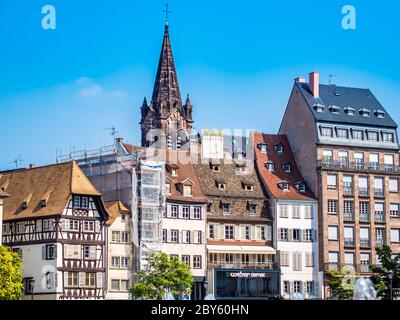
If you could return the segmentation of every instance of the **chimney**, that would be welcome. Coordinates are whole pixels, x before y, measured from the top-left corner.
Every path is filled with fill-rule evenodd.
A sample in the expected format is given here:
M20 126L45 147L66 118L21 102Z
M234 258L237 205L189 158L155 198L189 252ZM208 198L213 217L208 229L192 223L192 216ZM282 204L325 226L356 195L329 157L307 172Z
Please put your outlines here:
M116 143L122 143L123 142L123 138L119 137L118 137L115 139Z
M30 165L29 163L29 169L35 168L35 164L31 163Z
M319 73L317 72L310 72L309 75L309 87L312 94L315 98L318 98L319 96Z
M306 79L303 77L298 77L294 79L295 82L304 83L305 83Z

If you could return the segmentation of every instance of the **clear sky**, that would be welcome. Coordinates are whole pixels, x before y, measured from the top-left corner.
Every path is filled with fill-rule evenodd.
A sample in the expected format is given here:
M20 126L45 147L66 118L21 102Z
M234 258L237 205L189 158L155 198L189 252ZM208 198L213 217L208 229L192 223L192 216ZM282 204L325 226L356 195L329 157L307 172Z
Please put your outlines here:
M276 1L254 0L243 1L229 0L170 0L170 33L182 96L189 93L194 107L195 128L253 129L276 134L295 76L308 76L309 71L320 71L321 83L327 83L329 74L336 74L335 84L371 89L395 120L400 123L399 101L400 95L400 26L399 21L400 1L332 0ZM15 0L0 2L0 169L13 168L12 161L21 154L23 167L31 163L42 164L54 162L57 148L64 153L74 149L95 148L112 142L110 132L104 129L116 126L119 135L132 143L139 143L140 106L144 96L150 97L160 52L164 23L164 0L141 1L137 0ZM43 30L41 25L43 5L52 4L56 9L56 30ZM356 9L356 30L344 30L341 25L343 5L352 4Z

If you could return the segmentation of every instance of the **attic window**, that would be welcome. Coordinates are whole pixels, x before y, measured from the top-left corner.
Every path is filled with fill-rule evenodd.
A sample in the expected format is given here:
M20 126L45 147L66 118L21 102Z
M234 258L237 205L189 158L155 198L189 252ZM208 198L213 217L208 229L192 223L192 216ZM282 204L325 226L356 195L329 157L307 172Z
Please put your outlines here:
M171 175L173 176L177 176L177 170L175 169L171 169Z
M258 146L260 150L262 153L266 153L267 151L267 144L265 143L259 143Z
M254 204L249 204L248 207L249 213L253 215L256 214L256 205Z
M223 181L216 181L216 185L218 189L223 190L225 189L226 185Z
M370 117L370 110L365 108L361 108L359 111L362 116L366 117Z
M22 205L21 206L23 210L27 209L28 205L28 203L26 202L22 202Z
M270 161L269 161L265 163L265 167L271 172L275 172L275 166L274 162Z
M380 109L376 110L375 109L374 114L379 118L384 118L385 116L385 112L382 110L378 110Z
M338 106L332 105L329 107L329 111L330 110L332 114L340 114L340 108Z
M286 192L290 191L289 190L289 186L288 182L284 181L282 181L278 183L279 188Z
M190 185L184 185L183 188L183 195L186 196L192 196L192 186Z
M284 148L282 144L280 143L279 143L275 145L274 146L275 151L279 154L282 154L284 152Z
M168 194L172 193L171 192L171 183L166 183L165 186L165 192Z
M43 198L40 202L40 205L41 207L45 207L47 205L47 201L44 199Z
M354 109L350 107L346 107L345 109L344 107L344 110L347 115L351 115L354 116L355 114L355 109Z
M254 190L254 186L250 183L242 182L242 186L244 190L245 188L245 191L252 191Z
M283 170L287 173L290 173L292 168L291 169L291 164L289 163L286 163L282 164L282 166Z
M301 182L300 182L296 184L296 187L299 192L305 192L306 190L306 188L305 183Z
M324 112L324 106L318 103L316 104L314 104L313 108L318 112Z

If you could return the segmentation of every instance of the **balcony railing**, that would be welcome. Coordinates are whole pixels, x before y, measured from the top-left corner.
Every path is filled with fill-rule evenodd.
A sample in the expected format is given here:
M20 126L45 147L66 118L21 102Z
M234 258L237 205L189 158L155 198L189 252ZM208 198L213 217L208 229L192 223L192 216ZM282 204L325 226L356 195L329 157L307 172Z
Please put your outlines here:
M277 263L273 262L237 262L217 261L209 261L209 264L214 268L231 269L229 268L238 269L261 269L272 270L277 269Z
M368 188L363 187L359 187L359 196L369 196L369 192Z
M384 197L384 190L382 189L375 189L374 192L374 196L377 197Z
M400 173L400 166L388 165L382 165L378 163L370 162L372 163L356 162L347 162L345 167L342 161L333 161L332 159L326 158L327 159L317 160L317 167L324 169L338 169L352 171L357 170L355 171L374 172L387 172Z
M356 271L363 273L368 273L370 272L369 263L364 264L363 262L362 264L361 264L357 267L360 267L356 269L359 269Z
M359 221L362 222L370 222L370 215L366 213L360 213L359 216Z
M343 195L348 196L352 196L354 194L353 189L353 185L351 184L347 184L343 186Z
M360 239L360 247L365 248L369 248L370 246L370 240L368 239Z
M324 268L325 272L333 271L334 270L338 270L346 266L347 267L353 267L355 271L355 272L362 273L370 273L369 263L367 262L363 262L360 264L342 263L343 264L338 263L334 263L330 262L332 263L326 263L324 264Z
M354 213L344 213L343 217L344 221L351 222L355 220L354 217Z
M386 243L385 239L381 238L377 238L376 241L376 245L379 246L385 245Z
M345 238L344 241L344 245L347 247L354 247L354 238Z
M329 271L338 270L340 268L340 264L337 262L327 262L329 263L325 263L325 271Z
M374 218L375 220L375 222L385 222L385 217L384 212L382 212L378 211L380 212L375 212Z

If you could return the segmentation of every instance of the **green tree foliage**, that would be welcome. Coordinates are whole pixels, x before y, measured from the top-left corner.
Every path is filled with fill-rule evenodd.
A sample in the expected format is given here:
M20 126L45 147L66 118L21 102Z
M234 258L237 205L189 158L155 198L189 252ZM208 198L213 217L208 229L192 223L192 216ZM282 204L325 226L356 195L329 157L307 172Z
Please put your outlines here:
M333 270L328 273L328 281L332 296L337 298L340 300L350 300L353 296L354 287L355 281L355 274L353 270L347 269L340 270Z
M159 253L153 253L148 256L148 265L145 270L138 272L138 282L131 288L130 292L133 298L154 299L161 300L166 293L170 292L175 295L177 295L183 291L190 292L192 286L194 281L193 277L191 273L190 266L185 263L181 262L176 258L170 259L167 254L161 252Z
M22 261L20 257L17 253L10 252L6 246L0 246L0 300L17 300L21 299L23 295L22 272Z
M380 265L371 265L370 268L372 273L371 280L378 292L378 296L382 297L382 299L390 299L390 283L389 274L392 273L393 275L393 284L398 284L400 280L400 260L399 256L392 257L392 251L390 247L386 245L376 248L376 253L381 263Z

